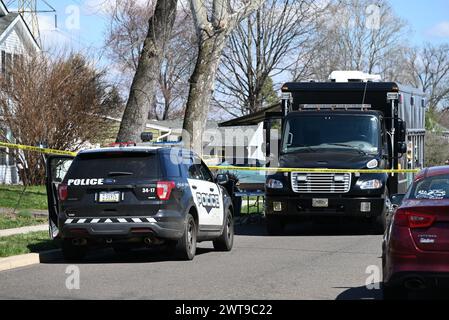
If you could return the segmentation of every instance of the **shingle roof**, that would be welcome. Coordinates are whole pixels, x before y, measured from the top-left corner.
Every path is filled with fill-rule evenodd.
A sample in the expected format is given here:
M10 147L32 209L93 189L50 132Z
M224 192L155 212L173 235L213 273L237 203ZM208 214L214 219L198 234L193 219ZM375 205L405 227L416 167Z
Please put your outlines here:
M16 13L9 13L8 15L4 16L0 16L0 35L4 33L11 24L17 17L20 14Z

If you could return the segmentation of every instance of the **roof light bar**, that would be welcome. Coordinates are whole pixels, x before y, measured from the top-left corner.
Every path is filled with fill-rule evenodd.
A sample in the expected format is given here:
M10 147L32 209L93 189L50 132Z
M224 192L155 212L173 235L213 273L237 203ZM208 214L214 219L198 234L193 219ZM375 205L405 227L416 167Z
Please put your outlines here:
M315 109L319 110L324 109L342 109L346 110L351 109L356 109L360 110L360 109L364 110L373 108L371 104L306 104L304 105L300 105L300 109Z

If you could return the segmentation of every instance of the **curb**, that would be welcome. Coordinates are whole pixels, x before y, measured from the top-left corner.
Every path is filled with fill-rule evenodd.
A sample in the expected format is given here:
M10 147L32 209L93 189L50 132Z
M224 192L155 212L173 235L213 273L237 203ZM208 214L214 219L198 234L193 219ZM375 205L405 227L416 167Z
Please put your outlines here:
M48 231L48 224L43 224L45 225L29 226L11 229L0 230L0 238L5 237L7 237L19 235L24 235L32 233L39 232Z
M32 253L23 255L15 256L4 258L0 258L0 272L35 265L42 263L48 262L56 258L60 255L61 250L50 250L52 251L47 251L39 253Z

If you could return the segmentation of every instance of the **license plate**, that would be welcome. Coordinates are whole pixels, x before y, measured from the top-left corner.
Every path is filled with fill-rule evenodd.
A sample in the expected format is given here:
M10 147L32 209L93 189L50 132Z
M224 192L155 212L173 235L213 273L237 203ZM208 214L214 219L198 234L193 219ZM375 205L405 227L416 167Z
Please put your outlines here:
M325 208L329 207L329 200L327 199L313 199L313 204L312 204L314 208Z
M121 194L120 192L103 192L99 193L99 202L102 203L116 203L120 202Z

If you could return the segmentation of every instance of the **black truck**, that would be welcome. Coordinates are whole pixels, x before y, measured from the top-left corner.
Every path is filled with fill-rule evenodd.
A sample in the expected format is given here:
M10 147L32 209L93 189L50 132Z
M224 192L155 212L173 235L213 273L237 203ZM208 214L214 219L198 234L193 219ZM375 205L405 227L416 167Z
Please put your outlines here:
M389 214L391 195L405 192L413 177L409 174L322 172L308 169L374 170L391 169L415 169L424 167L425 112L426 108L425 94L419 90L390 82L323 82L286 83L282 88L283 95L281 105L270 107L261 112L222 124L223 126L250 125L264 121L266 132L267 159L271 167L307 169L299 172L275 173L267 175L266 192L266 208L267 228L270 235L282 234L287 223L294 220L318 220L332 221L335 217L352 218L368 221L379 234L384 232ZM270 134L273 128L280 130L280 140L276 141Z

